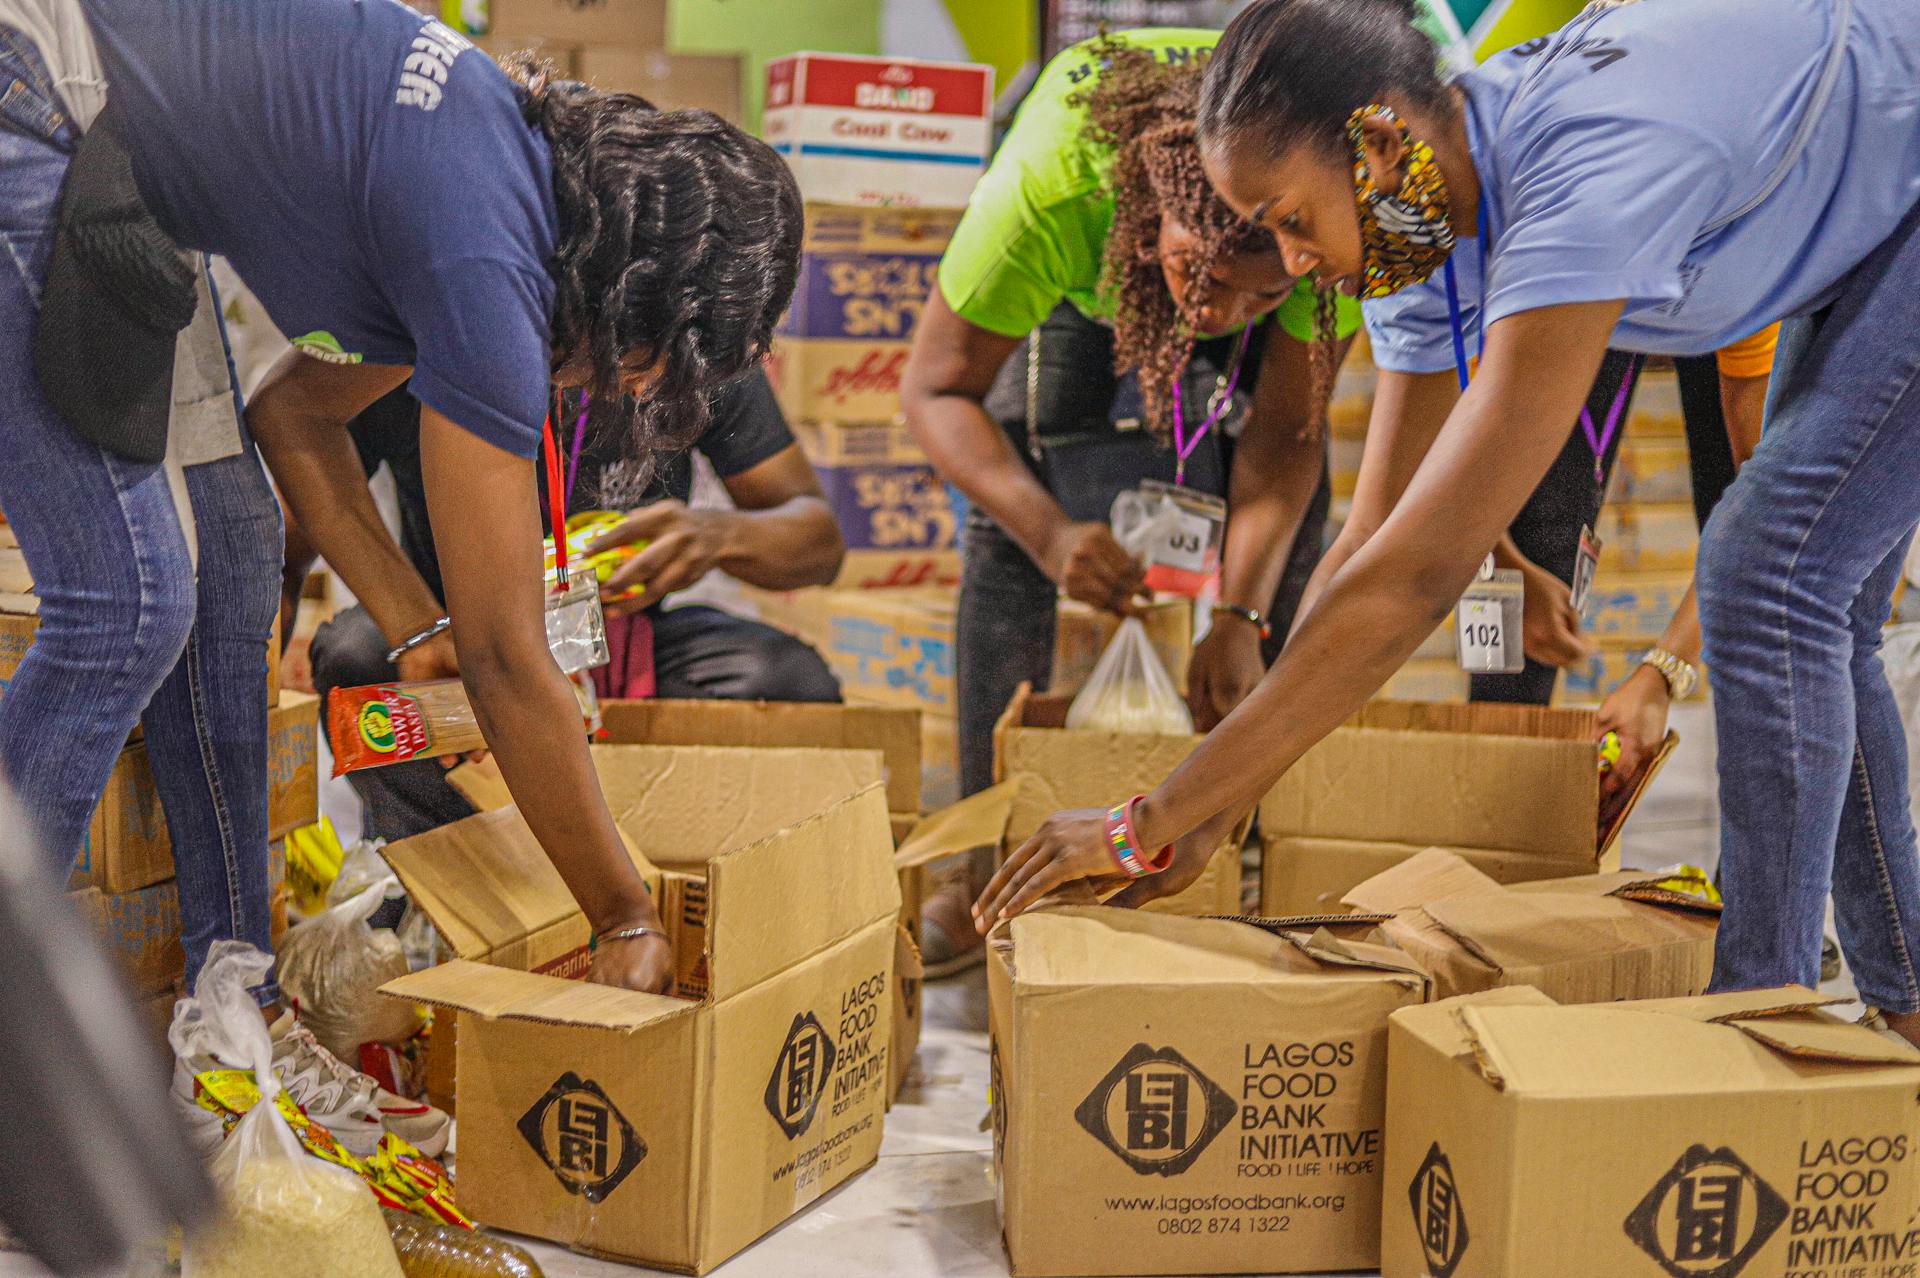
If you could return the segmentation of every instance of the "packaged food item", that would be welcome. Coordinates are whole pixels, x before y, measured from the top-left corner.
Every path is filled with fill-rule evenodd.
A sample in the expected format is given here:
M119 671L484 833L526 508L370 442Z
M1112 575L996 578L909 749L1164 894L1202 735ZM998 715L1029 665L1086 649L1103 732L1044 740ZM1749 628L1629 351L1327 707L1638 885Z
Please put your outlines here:
M343 1061L359 1061L363 1044L402 1045L421 1028L421 1019L413 1005L380 996L379 987L409 973L411 967L399 937L390 929L370 927L368 920L400 886L390 873L360 887L358 891L289 930L279 946L279 981L301 1020L327 1050Z
M584 566L592 569L596 581L603 586L620 566L646 549L649 543L643 540L595 552L588 551L594 540L623 521L624 517L619 512L596 510L579 512L569 517L566 523L569 568ZM545 540L545 569L550 587L557 582L554 539L548 536ZM645 593L645 584L638 584L627 588L606 602L613 602L637 598Z
M1086 683L1069 707L1066 723L1068 729L1105 732L1186 735L1195 731L1191 714L1155 651L1142 622L1130 616L1121 623Z
M209 1051L220 1059L245 1062L255 1100L230 1129L210 1169L224 1201L218 1222L186 1240L182 1260L182 1278L405 1278L375 1198L353 1171L309 1157L284 1115L286 1106L299 1113L282 1091L272 1067L272 1043L250 990L264 980L273 960L244 943L225 941L216 944L196 986L195 997L181 1002L169 1038L182 1057Z
M293 830L286 838L286 879L294 909L303 917L309 917L326 908L326 897L345 859L345 852L329 818L322 816L316 823Z
M526 1251L510 1243L468 1231L435 1224L411 1215L388 1210L385 1216L405 1278L545 1278L542 1269Z
M402 682L333 689L327 703L327 728L334 758L333 777L364 768L382 766L414 759L455 755L484 748L486 744L462 682L458 679Z

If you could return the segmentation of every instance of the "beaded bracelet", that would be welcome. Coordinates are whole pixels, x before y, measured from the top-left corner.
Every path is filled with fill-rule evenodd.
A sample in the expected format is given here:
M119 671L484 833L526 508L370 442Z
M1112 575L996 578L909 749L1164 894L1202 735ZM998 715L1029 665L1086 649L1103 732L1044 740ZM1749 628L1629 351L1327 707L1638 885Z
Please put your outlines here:
M1137 795L1125 803L1111 808L1105 823L1105 833L1112 853L1122 872L1132 878L1139 878L1162 872L1171 864L1173 849L1171 844L1166 846L1150 861L1142 859L1135 835L1133 816L1136 806L1145 796Z

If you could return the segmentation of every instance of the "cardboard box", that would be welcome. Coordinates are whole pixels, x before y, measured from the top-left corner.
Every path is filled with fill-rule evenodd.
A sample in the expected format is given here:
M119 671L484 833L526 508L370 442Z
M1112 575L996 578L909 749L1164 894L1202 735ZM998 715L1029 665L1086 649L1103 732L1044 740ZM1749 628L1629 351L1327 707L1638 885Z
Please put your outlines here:
M1883 1278L1911 1270L1920 1164L1913 1147L1920 1120L1920 1054L1817 1009L1825 1001L1810 991L1789 989L1707 998L1577 1007L1559 1007L1533 990L1511 990L1396 1012L1390 1022L1382 1270L1384 1278L1539 1278L1543 1275Z
M958 802L961 796L959 751L956 720L942 715L922 714L921 722L922 790L927 809L937 810Z
M667 0L488 0L488 41L521 42L513 47L542 42L563 45L611 45L642 49L662 48L668 44Z
M741 54L672 54L659 47L614 47L589 41L578 52L574 67L579 78L601 90L639 95L663 110L694 109L707 110L737 125L743 114Z
M984 168L991 141L993 69L983 65L802 52L768 63L763 135L791 163L805 199L829 204L962 209Z
M139 996L173 991L185 977L181 919L176 884L170 879L130 893L110 894L88 887L71 894L74 903L92 927L97 939L128 979L130 989Z
M498 63L512 54L525 50L552 64L558 73L569 78L578 78L578 61L579 49L576 45L562 41L558 42L546 38L530 36L505 37L491 34L470 37L476 46Z
M1588 711L1491 704L1461 705L1376 701L1305 753L1261 802L1260 818L1265 848L1261 912L1274 916L1329 910L1354 885L1430 846L1445 846L1500 882L1562 877L1618 867L1613 852L1620 830L1678 738L1673 736L1625 801L1602 818L1594 714Z
M1588 602L1585 628L1589 636L1605 645L1651 645L1657 642L1679 608L1694 579L1691 571L1656 573L1615 572L1604 557Z
M826 641L819 646L848 700L921 709L925 714L953 717L957 712L955 677L955 604L952 594L941 590L857 591L826 592Z
M922 748L918 713L904 708L808 703L649 700L645 701L611 700L601 702L606 743L669 746L795 747L827 749L878 750L882 755L889 811L915 817L927 807L943 806L922 801Z
M1592 875L1504 886L1443 849L1431 849L1350 889L1342 903L1364 915L1392 914L1380 931L1432 978L1435 997L1446 998L1510 986L1530 986L1565 1004L1695 996L1704 993L1711 978L1720 905L1663 885L1661 877L1632 873Z
M794 338L910 341L934 284L937 266L960 218L957 211L808 205L800 265L800 276L791 305L775 331Z
M704 875L708 894L704 950L710 992L699 1002L621 991L460 960L389 983L390 995L460 1011L461 1207L490 1227L551 1240L588 1253L684 1272L705 1273L876 1159L887 1099L899 895L884 796L877 780L852 793L809 767L828 751L659 750L618 767L644 797L621 817L622 830L672 857L663 870ZM781 810L810 814L767 830L762 822ZM844 761L878 770L878 755L850 754ZM729 800L750 795L751 812Z
M1629 433L1620 446L1609 491L1609 501L1618 503L1667 502L1692 502L1692 485L1689 449L1684 439L1641 438Z
M958 549L936 550L908 550L851 550L845 554L840 572L832 584L832 590L939 588L950 594L959 586L963 560ZM956 525L962 521L956 516Z
M1693 572L1699 540L1699 529L1690 500L1678 503L1611 505L1604 508L1595 531L1603 541L1602 562L1617 572Z
M937 474L904 426L884 424L845 424L802 421L794 424L794 433L813 466L850 551L904 553L953 552L957 546L960 511L947 484Z
M833 421L891 423L898 417L903 374L911 343L876 339L809 339L775 336L765 367L780 406L790 421Z
M1156 787L1199 743L1201 737L1071 731L1064 726L1070 698L1033 692L1023 684L995 727L995 780L1022 782L1009 823L1006 845L1010 851L1030 837L1047 817L1061 810L1109 804ZM1245 825L1222 842L1201 878L1176 895L1156 900L1146 907L1150 911L1194 915L1231 915L1241 913L1240 861Z
M174 869L170 835L152 775L145 743L136 742L125 749L111 774L74 870L75 886L91 885L113 894L131 893L173 877ZM277 839L315 819L318 791L316 697L290 692L269 713L269 839Z
M1100 908L1072 908L1018 917L989 944L994 1149L1002 1228L1015 1275L1275 1273L1370 1269L1378 1260L1387 1016L1424 1000L1426 981L1395 951L1300 921L1268 931L1239 922L1179 918Z
M1648 369L1642 373L1636 385L1627 420L1626 438L1630 440L1659 438L1685 441L1685 421L1676 373L1669 367Z
M1465 702L1471 692L1471 676L1460 667L1456 658L1450 657L1417 657L1408 661L1385 684L1378 695L1382 699L1401 701L1439 702Z
M1120 617L1077 601L1062 599L1058 609L1055 647L1049 693L1070 697L1081 689L1120 625ZM1188 600L1172 600L1152 605L1141 618L1157 654L1178 688L1185 690L1194 641L1193 605Z

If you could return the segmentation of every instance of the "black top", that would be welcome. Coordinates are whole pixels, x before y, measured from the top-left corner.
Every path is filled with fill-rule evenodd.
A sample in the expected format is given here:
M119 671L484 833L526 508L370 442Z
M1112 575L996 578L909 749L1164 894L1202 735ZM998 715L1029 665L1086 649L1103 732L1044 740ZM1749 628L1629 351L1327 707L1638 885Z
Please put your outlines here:
M398 496L403 550L438 598L445 599L433 541L419 460L419 403L402 387L373 404L348 426L368 477L385 464L393 475ZM668 498L689 501L693 484L693 459L688 451L649 463L618 440L590 439L583 448L568 504L569 511L596 509L627 511ZM757 371L715 397L710 424L694 445L723 479L739 474L785 450L795 442L764 373ZM570 446L570 434L563 432L562 448Z

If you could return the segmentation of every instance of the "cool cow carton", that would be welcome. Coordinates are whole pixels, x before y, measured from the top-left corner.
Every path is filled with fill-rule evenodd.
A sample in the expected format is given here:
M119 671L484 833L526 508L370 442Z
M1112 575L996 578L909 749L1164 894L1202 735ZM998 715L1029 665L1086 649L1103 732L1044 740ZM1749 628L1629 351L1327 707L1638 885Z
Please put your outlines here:
M1364 914L1393 916L1380 926L1383 935L1432 977L1436 997L1445 998L1510 986L1529 985L1566 1004L1698 995L1710 981L1720 905L1704 898L1705 884L1628 872L1547 880L1503 886L1452 853L1430 849L1350 890L1342 903Z
M877 779L854 791L808 767L807 754L833 769L835 752L689 750L676 759L601 761L604 788L634 846L665 873L703 880L706 912L700 942L706 991L696 1000L642 994L460 960L389 983L386 994L460 1011L458 1076L463 1208L486 1225L563 1243L581 1251L668 1269L704 1274L877 1158L888 1091L899 895L885 798ZM877 770L877 756L854 754L852 762Z
M1011 852L1027 839L1056 811L1114 803L1157 786L1201 741L1198 736L1108 733L1066 728L1068 697L1034 693L1023 683L995 728L995 775L998 780L1019 782L1004 846ZM1225 839L1200 877L1180 893L1149 903L1150 911L1202 916L1241 914L1241 847L1246 837L1244 824Z
M803 52L769 62L763 128L766 139L791 164L805 199L833 204L962 209L983 170L991 139L993 70L983 65Z
M1015 1275L1275 1273L1370 1269L1378 1260L1387 1016L1424 1000L1426 980L1396 951L1304 919L1265 930L1247 924L1087 907L1017 917L990 942L993 1127L1001 1223Z
M1623 802L1601 812L1596 719L1592 711L1483 704L1463 705L1375 701L1304 754L1264 798L1259 811L1264 845L1262 913L1274 916L1334 910L1350 888L1432 846L1445 847L1500 883L1509 883L1618 870L1617 839L1640 796L1679 739L1673 734Z
M1547 1274L1626 1278L1893 1278L1914 1272L1920 1249L1920 1053L1820 1010L1820 996L1794 989L1679 1000L1562 1008L1534 990L1520 988L1399 1011L1390 1018L1382 1236L1382 1278L1539 1278Z

